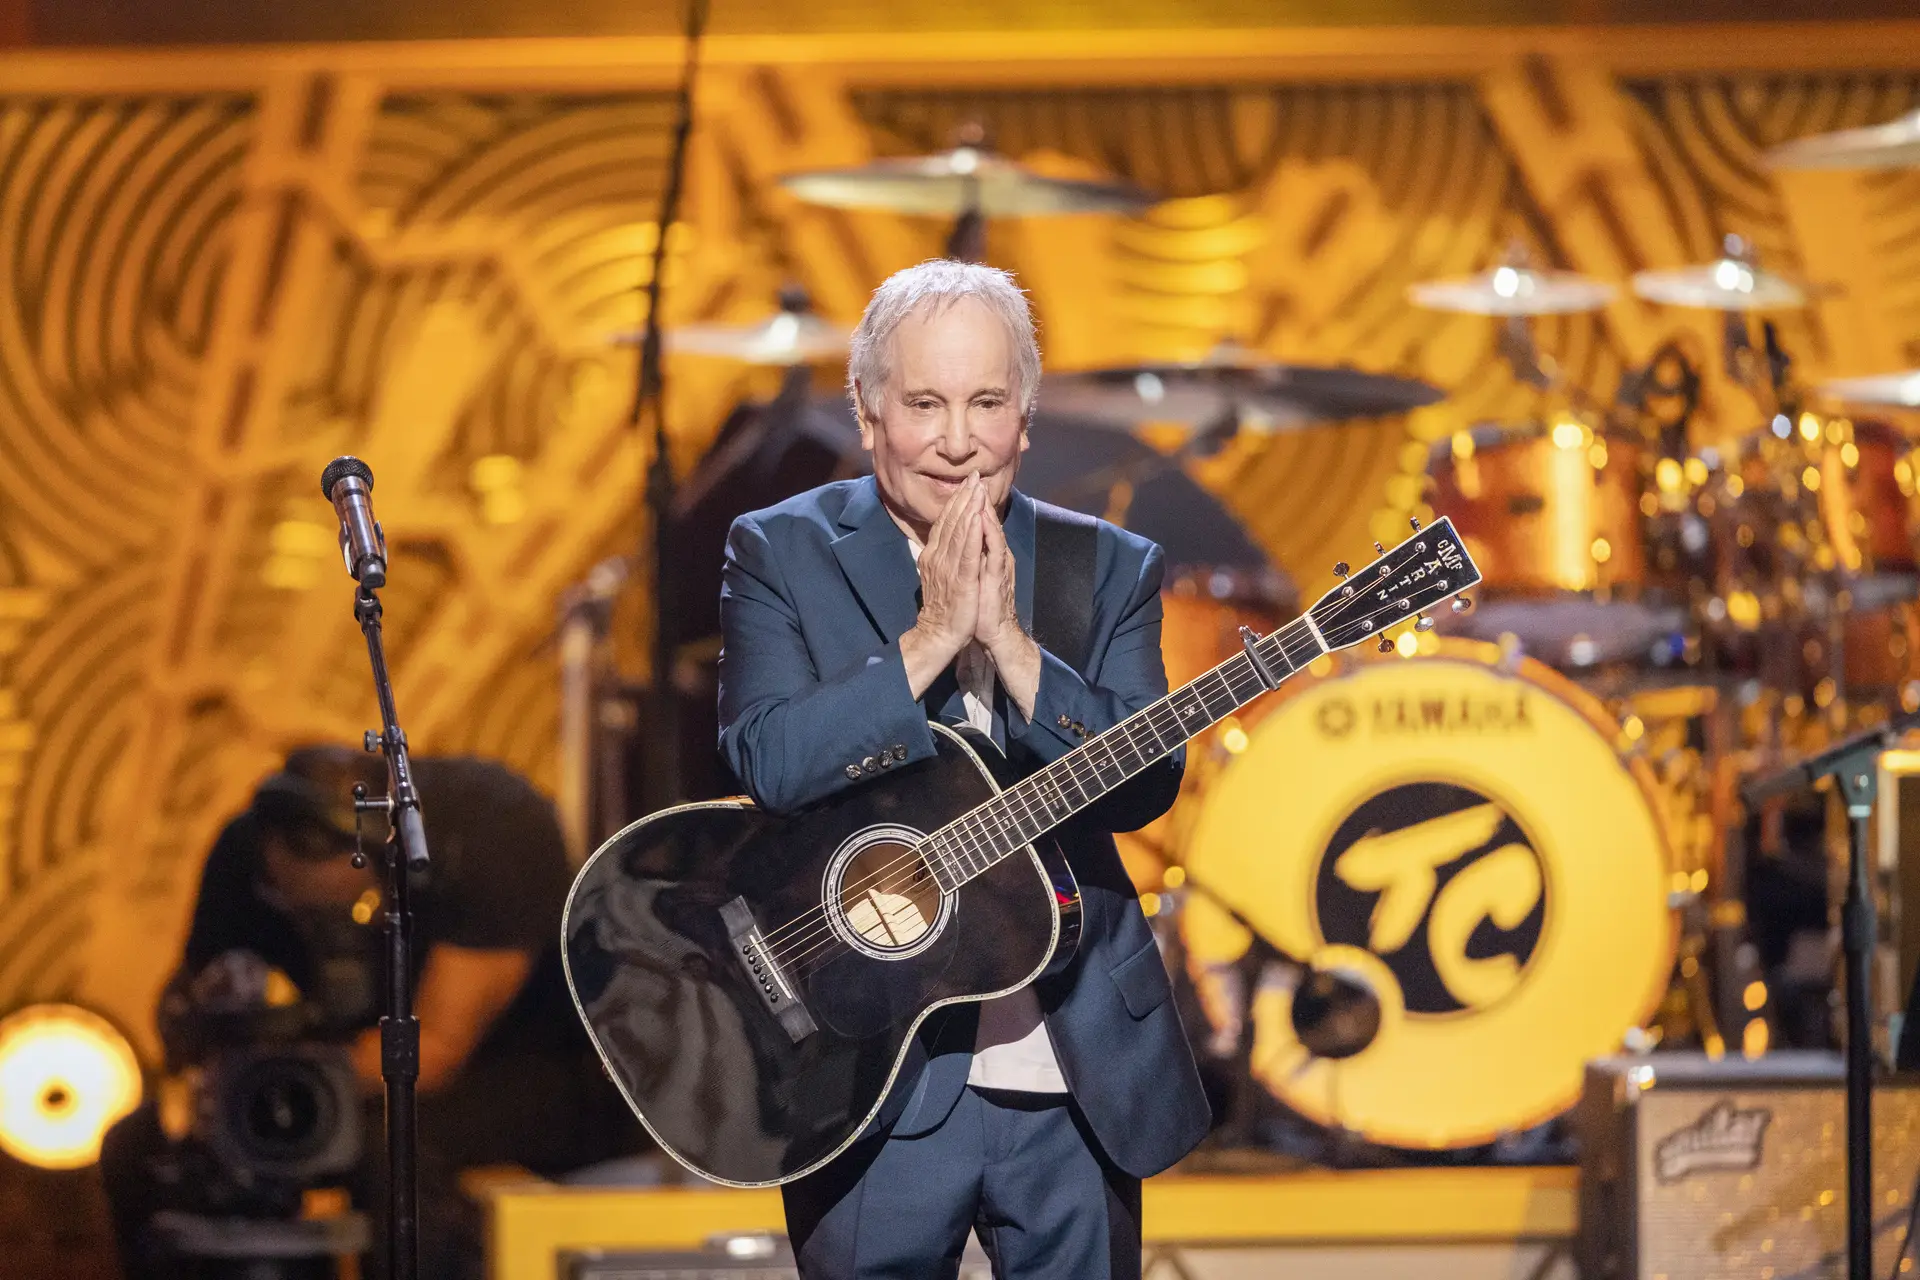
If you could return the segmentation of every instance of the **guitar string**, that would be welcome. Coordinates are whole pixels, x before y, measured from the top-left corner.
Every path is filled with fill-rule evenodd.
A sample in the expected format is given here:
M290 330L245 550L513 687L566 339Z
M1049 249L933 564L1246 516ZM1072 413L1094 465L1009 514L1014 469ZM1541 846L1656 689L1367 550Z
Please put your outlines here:
M894 877L905 868L909 882L916 874L933 874L937 885L939 879L924 850L945 832L952 832L957 839L969 822L974 826L973 838L986 837L990 848L1017 831L1016 824L1034 820L1035 814L1023 791L1025 785L1052 772L1056 766L1049 766L1032 777L1003 792L950 822L904 855L868 874L865 880L841 888L841 898L912 886ZM1133 714L1102 736L1119 733L1137 756L1140 752L1140 744L1132 739L1135 721L1145 724L1154 737L1162 756L1171 752L1160 740L1161 730L1150 720L1153 712L1164 710L1173 715L1172 729L1182 732L1181 744L1193 735L1185 733L1186 721L1172 705L1176 693L1198 689L1203 682L1213 677L1221 686L1216 692L1224 692L1235 701L1227 712L1213 718L1212 723L1257 697L1266 688L1249 662L1240 670L1245 655L1238 653L1188 684ZM771 937L767 943L774 959L795 966L803 965L822 950L840 941L826 906L822 904L790 922L775 934L781 944L776 948ZM1302 666L1287 649L1288 637L1285 633L1311 616L1310 612L1275 630L1269 637L1289 664L1288 677ZM965 868L967 875L960 884L995 865L1005 854L988 853L981 855L968 852L963 846L959 852L968 860ZM1325 623L1337 626L1338 615L1355 605L1369 600L1371 592L1360 591L1338 597ZM905 920L909 908L918 914L918 909L909 901L889 913L875 907L876 916L887 923ZM1081 793L1083 806L1089 804L1078 762L1063 772ZM1392 601L1373 611L1362 623L1387 613L1407 613L1399 601ZM1066 819L1053 819L1050 811L1035 836L1021 840L1012 847L1027 843ZM1024 818L1002 802L1011 799L1028 808ZM986 866L975 868L970 864L974 856L986 856ZM806 935L796 939L791 935L800 926L811 926ZM1245 683L1249 675L1253 677L1250 689L1244 694L1235 682ZM1102 782L1099 764L1092 764L1092 778ZM1196 695L1202 708L1214 715L1204 696ZM1045 778L1054 783L1056 794L1065 799L1057 778ZM1109 747L1109 763L1118 764L1119 760ZM997 805L1005 816L987 813ZM1316 637L1312 642L1314 650L1321 649ZM1077 751L1064 759L1072 760L1081 753ZM1122 783L1129 776L1122 766ZM1449 595L1466 587L1451 589ZM1148 767L1144 762L1134 771Z
M1026 795L1022 794L1025 785L1054 771L1055 766L1049 766L1021 784L999 793L973 810L951 821L906 854L868 874L865 880L842 888L842 899L868 892L880 892L896 887L911 887L898 879L888 879L905 868L911 881L916 874L933 873L937 884L939 880L923 850L944 832L952 832L955 839L963 835L965 826L970 822L974 829L972 838L986 837L989 846L1004 842L1006 837L1017 832L1017 824L1034 820L1035 813ZM781 942L773 958L795 965L803 964L817 954L822 946L829 947L838 939L826 906L822 904L790 922L774 935ZM1174 693L1195 690L1211 677L1222 687L1214 692L1224 692L1234 701L1228 712L1215 716L1205 697L1196 694L1200 706L1213 718L1212 723L1258 696L1265 688L1250 663L1243 664L1244 654L1231 657ZM1169 694L1116 725L1108 734L1123 736L1128 747L1138 756L1141 744L1133 740L1135 721L1145 725L1154 736L1161 755L1171 752L1161 741L1161 728L1152 722L1152 714L1163 710L1172 714L1173 724L1169 727L1183 734L1179 740L1182 744L1192 736L1186 732L1186 720L1172 705L1175 694ZM1263 639L1272 639L1289 664L1288 677L1301 667L1287 648L1289 637L1284 633L1303 622L1297 618ZM1326 622L1334 626L1338 614L1369 599L1370 592L1345 594L1335 601ZM959 852L968 860L965 865L966 877L960 884L996 864L1005 854L986 853L986 866L976 868L971 865L971 858L982 855L968 852L963 845ZM1081 793L1083 806L1087 804L1084 777L1076 762L1063 773ZM918 910L909 902L889 913L875 906L875 913L883 922L902 921L908 909ZM1050 809L1036 834L1010 846L1015 849L1065 820L1053 818ZM1398 601L1393 601L1374 611L1363 623L1386 613L1405 612ZM1024 818L1003 801L1016 801L1027 808ZM796 939L792 936L796 927L812 925L806 937ZM1066 798L1057 778L1043 779L1054 783L1056 795ZM1092 778L1102 782L1099 764L1092 764ZM1120 760L1109 747L1109 763L1118 764ZM997 807L1003 812L998 815L987 812ZM1129 776L1122 765L1122 783ZM1313 642L1313 649L1320 650L1317 638ZM1240 684L1250 685L1244 693ZM949 860L946 865L953 870L954 864ZM1143 762L1134 772L1147 766ZM1072 760L1081 753L1064 758ZM825 925L823 940L821 925Z
M1003 804L986 813L972 815L949 832L945 841L962 855L958 860L948 853L943 860L950 869L965 868L954 890L1061 821L1052 811L1036 822L1032 796L1018 795L1010 798L1019 804ZM916 886L924 892L929 860L916 852L869 878L880 884L879 893L906 889L888 899L868 899L873 918L895 938L909 934L909 941L929 927L920 903L910 893ZM854 940L844 936L843 928L850 928L871 938L869 923L829 916L825 910L816 907L810 936L787 940L774 954L802 981L820 965L846 951ZM1240 672L1242 691L1255 696L1264 689ZM1124 777L1128 770L1116 755L1108 763L1120 765ZM902 870L917 885L897 879ZM969 842L984 843L985 849L968 849ZM985 865L974 867L972 858L980 858Z
M909 888L911 881L920 878L920 873L933 874L937 884L938 877L922 850L940 833L936 833L912 848L906 854L866 874L864 879L840 886L842 899L890 891L896 888ZM1242 705L1260 692L1262 687L1256 687L1252 694L1243 696L1240 690L1228 682L1227 670L1243 655L1235 655L1177 690L1173 691L1114 727L1115 731L1126 727L1137 718L1144 719L1151 712L1166 703L1171 711L1171 705L1177 695L1188 690L1194 690L1211 677L1217 679L1224 687L1224 691L1235 700L1235 706ZM817 913L825 922L828 909L824 906L797 917L767 937L766 941L769 946L780 945L803 945L808 939L817 935L817 926L812 918ZM1313 607L1320 608L1322 604L1332 604L1323 625L1330 627L1341 624L1340 614L1358 604L1371 600L1371 593L1367 591L1354 591L1350 583L1344 593L1330 602L1322 602ZM1285 634L1289 629L1300 625L1312 616L1312 610L1308 610L1305 614L1278 628L1267 637L1262 637L1261 642L1272 639L1289 663L1289 676L1301 666L1286 649L1287 639ZM1083 803L1092 803L1085 800L1086 789L1076 767L1067 771L1069 779L1082 794ZM1410 611L1410 603L1407 610L1400 610L1400 601L1393 601L1376 610L1366 621L1383 613ZM944 826L942 830L952 829L967 819L975 816L978 810L988 806L984 805ZM810 925L816 926L807 937L796 941L793 937L795 931ZM1175 709L1173 729L1185 731L1185 720ZM908 868L907 882L888 879L903 868ZM1066 797L1057 779L1045 779L1053 782L1055 792L1063 801ZM997 794L1001 797L1007 796L1019 790L1019 785ZM995 835L992 831L982 824L976 823L980 828L979 834ZM1137 753L1139 744L1133 742L1130 730L1127 734L1128 743ZM968 865L966 869L971 875L985 870ZM1158 739L1161 730L1149 722L1148 726ZM1209 715L1213 714L1202 697L1200 705ZM1094 768L1094 780L1099 781L1097 764ZM1051 770L1049 765L1049 769L1041 771L1033 777L1037 778ZM1182 743L1194 735L1183 733ZM1314 637L1315 647L1319 647L1319 637ZM876 907L876 913L885 919L885 915ZM1042 830L1049 829L1053 823L1043 825ZM1211 723L1217 722L1220 716L1215 716ZM1031 818L1033 814L1030 808L1027 817ZM826 921L830 931L832 922ZM1235 678L1242 674L1236 671ZM1465 590L1464 586L1454 590Z
M970 825L974 839L984 837L991 843L1013 830L1004 820L996 821L981 812L1019 791L1020 786L999 793L974 809L951 820L912 851L870 873L864 882L855 882L850 891L843 886L841 897L857 896L906 868L910 879L916 870L931 870L931 860L921 851L940 837L942 832L955 832ZM784 963L799 965L811 960L823 946L828 947L840 940L824 905L810 910L782 929L775 958ZM1245 665L1245 670L1232 673L1245 690L1230 681L1228 669L1245 655L1238 655L1182 687L1190 691L1212 677L1221 685L1211 695L1217 698L1223 691L1232 701L1232 708L1243 704L1265 688L1253 672L1250 665ZM1136 720L1157 709L1173 713L1169 731L1184 730L1184 721L1168 705L1170 694L1114 726L1108 733L1124 736L1136 755L1142 755L1142 744L1134 741L1130 729ZM1062 771L1085 798L1088 789L1084 782L1099 781L1100 770L1097 764L1085 773L1077 762ZM967 879L988 869L949 861L947 865L955 872L965 871ZM794 925L812 925L806 936L795 939L792 935ZM1059 820L1052 820L1040 825L1043 831L1057 825ZM1062 762L1057 761L1034 777L1047 773ZM1066 794L1056 782L1056 792L1065 800ZM1036 816L1030 807L1025 818L1031 820ZM1109 750L1110 763L1120 763ZM1183 733L1178 742L1185 743L1186 737ZM1009 813L1009 817L1019 820L1018 815ZM899 920L901 914L897 911L893 918ZM1162 747L1161 754L1168 754L1168 749ZM897 878L891 882L896 885L901 883ZM1156 739L1160 736L1157 728L1154 732ZM1024 796L1016 796L1023 804ZM1033 782L1032 777L1021 784ZM1144 762L1138 768L1147 767Z
M939 877L923 850L944 832L955 831L971 821L976 828L975 836L986 835L990 847L1017 830L1004 819L983 813L1008 798L1027 806L1027 797L1020 793L1025 784L1050 773L1055 766L1048 766L1020 784L998 793L992 798L948 823L909 852L868 874L865 880L841 888L842 901L851 896L882 892L895 887L909 887L915 871L932 874L937 885ZM1151 723L1150 714L1163 708L1173 715L1173 729L1184 731L1185 721L1171 705L1175 694L1195 689L1210 678L1216 679L1228 695L1236 700L1233 709L1245 704L1266 690L1250 663L1245 663L1245 671L1235 669L1247 656L1243 653L1233 656L1176 691L1165 696L1123 720L1100 738L1118 733L1126 739L1126 745L1138 756L1141 744L1133 740L1133 723L1138 720L1152 732L1163 756L1178 748L1166 748L1159 743L1160 729ZM789 922L767 940L770 955L777 961L797 968L840 940L829 916L827 906L823 903ZM1289 662L1289 677L1301 667L1286 648L1289 638L1285 633L1311 616L1310 612L1279 628L1264 639L1273 639L1282 656ZM1337 598L1326 620L1326 625L1340 625L1339 615L1357 604L1368 601L1370 593L1363 590ZM1375 610L1359 622L1366 622L1388 613L1411 613L1411 606L1402 610L1400 601L1392 601ZM876 916L887 922L904 920L906 910L919 911L909 902L888 914L875 907ZM988 855L987 867L967 867L968 879L982 873L1006 855ZM1064 771L1084 797L1086 792L1076 764ZM1244 696L1233 681L1239 680L1243 683L1246 676L1253 676L1252 687ZM1058 825L1059 819L1041 824L1040 834ZM811 926L805 936L796 939L793 934L801 926ZM1008 811L1005 817L1021 823L1021 815ZM1095 781L1101 780L1099 766L1094 764L1092 776ZM1029 805L1024 819L1030 821L1036 816ZM1120 763L1110 747L1108 753L1110 763ZM1200 700L1202 707L1212 714L1203 695ZM904 870L908 881L899 880L896 874ZM1072 760L1081 753L1077 751L1062 759ZM1065 798L1055 779L1055 785L1056 793ZM1319 640L1313 639L1313 649L1320 649ZM1134 772L1147 767L1148 761L1142 763ZM1183 744L1192 735L1185 735L1179 740ZM962 849L963 856L976 856ZM1122 783L1130 775L1123 772ZM1029 843L1036 835L1020 843Z
M1194 689L1211 679L1216 679L1224 686L1223 691L1236 700L1234 706L1243 705L1245 700L1239 689L1227 682L1227 668L1244 655L1235 655L1190 682L1179 690L1175 690L1129 716L1126 720L1116 724L1110 732L1121 730L1136 718L1143 717L1164 703L1170 703L1176 694ZM935 832L913 848L909 853L866 874L866 878L841 886L842 897L857 897L871 889L877 888L888 875L904 866L912 867L915 863L920 868L928 868L928 861L920 851L922 846L940 834ZM768 944L787 943L795 927L809 922L807 915L802 915L767 937ZM1060 762L1056 761L1053 765L1007 790L996 793L996 798L1008 796L1026 784L1057 766ZM942 830L946 830L973 816L976 811L970 811L943 825ZM1076 770L1068 770L1074 773L1073 781L1084 797L1087 789L1081 784L1081 778ZM1171 727L1175 729L1184 729L1184 722L1177 712L1173 712L1174 723ZM1279 638L1284 628L1277 629L1273 634L1285 657L1284 639ZM1065 800L1065 794L1056 783L1055 791ZM1289 655L1290 669L1298 669ZM1129 745L1134 747L1137 752L1139 744L1129 741ZM1286 625L1290 627L1298 624L1299 619ZM1097 767L1093 779L1098 780ZM968 871L983 870L969 867ZM1183 736L1179 741L1184 742L1187 738ZM1256 688L1264 688L1256 684ZM1160 735L1157 728L1155 734Z

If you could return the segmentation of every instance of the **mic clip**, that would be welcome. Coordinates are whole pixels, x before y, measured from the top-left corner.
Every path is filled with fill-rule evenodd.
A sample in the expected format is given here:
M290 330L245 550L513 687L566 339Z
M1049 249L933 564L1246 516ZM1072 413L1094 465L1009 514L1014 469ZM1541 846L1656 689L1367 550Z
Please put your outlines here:
M343 524L338 533L338 543L344 565L349 575L358 580L360 576L356 566L347 527ZM383 566L388 561L388 550L383 528L379 520L372 520L371 524L377 546L377 557Z

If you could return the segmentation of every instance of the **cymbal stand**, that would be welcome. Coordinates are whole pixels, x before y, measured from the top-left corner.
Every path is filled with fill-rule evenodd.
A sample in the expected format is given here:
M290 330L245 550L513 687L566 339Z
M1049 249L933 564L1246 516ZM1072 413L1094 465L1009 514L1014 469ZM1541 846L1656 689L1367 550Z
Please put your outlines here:
M968 194L967 203L956 220L945 245L943 256L951 260L975 263L984 261L986 225L985 216L980 208L977 179L968 177L965 181Z
M700 43L708 15L708 0L688 0L685 61L677 99L678 111L646 291L648 304L629 424L636 431L651 410L653 445L645 486L645 505L653 537L652 562L655 613L651 651L651 693L645 738L649 747L646 774L651 789L646 808L659 808L680 799L677 708L671 682L673 640L660 611L664 607L669 568L666 560L664 530L674 497L674 480L664 401L662 294L670 233L675 224L684 183L688 144L693 122L693 99Z

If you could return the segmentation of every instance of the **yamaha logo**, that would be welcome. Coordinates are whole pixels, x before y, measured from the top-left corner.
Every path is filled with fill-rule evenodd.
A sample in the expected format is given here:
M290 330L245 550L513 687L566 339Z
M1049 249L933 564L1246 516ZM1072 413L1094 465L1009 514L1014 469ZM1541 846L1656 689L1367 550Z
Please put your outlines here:
M1764 1136L1772 1115L1766 1109L1736 1109L1731 1101L1723 1099L1702 1115L1697 1121L1668 1135L1654 1147L1654 1169L1660 1182L1672 1183L1702 1172L1742 1172L1757 1169L1762 1160Z
M1321 733L1328 737L1343 738L1353 731L1358 721L1358 714L1352 702L1344 699L1334 698L1322 703L1316 714L1316 723Z
M1317 728L1326 737L1344 738L1363 722L1374 735L1528 734L1534 731L1531 694L1524 689L1497 697L1477 697L1442 688L1422 689L1404 696L1378 698L1359 707L1346 698L1332 697L1323 702L1316 713Z
M1316 874L1315 901L1319 933L1328 944L1357 946L1379 956L1398 980L1409 1015L1452 1015L1484 1009L1505 997L1519 983L1540 942L1546 911L1545 873L1537 849L1513 816L1491 797L1460 785L1419 781L1391 787L1367 799L1337 827Z

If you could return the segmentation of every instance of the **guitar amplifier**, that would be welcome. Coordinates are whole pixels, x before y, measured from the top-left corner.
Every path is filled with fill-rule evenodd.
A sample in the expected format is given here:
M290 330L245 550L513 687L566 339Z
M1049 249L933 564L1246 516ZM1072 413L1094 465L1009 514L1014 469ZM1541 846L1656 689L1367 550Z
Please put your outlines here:
M713 1238L704 1250L629 1252L589 1250L564 1253L559 1262L559 1280L798 1280L798 1272L787 1240L777 1235L751 1234ZM990 1264L976 1240L970 1238L956 1280L993 1280Z
M1846 1242L1844 1071L1838 1055L1781 1051L1750 1062L1683 1053L1602 1059L1590 1064L1576 1117L1582 1153L1578 1249L1582 1276L1592 1280L1820 1280L1843 1273ZM1920 1167L1920 1077L1907 1076L1879 1085L1873 1101L1874 1275L1891 1274Z

